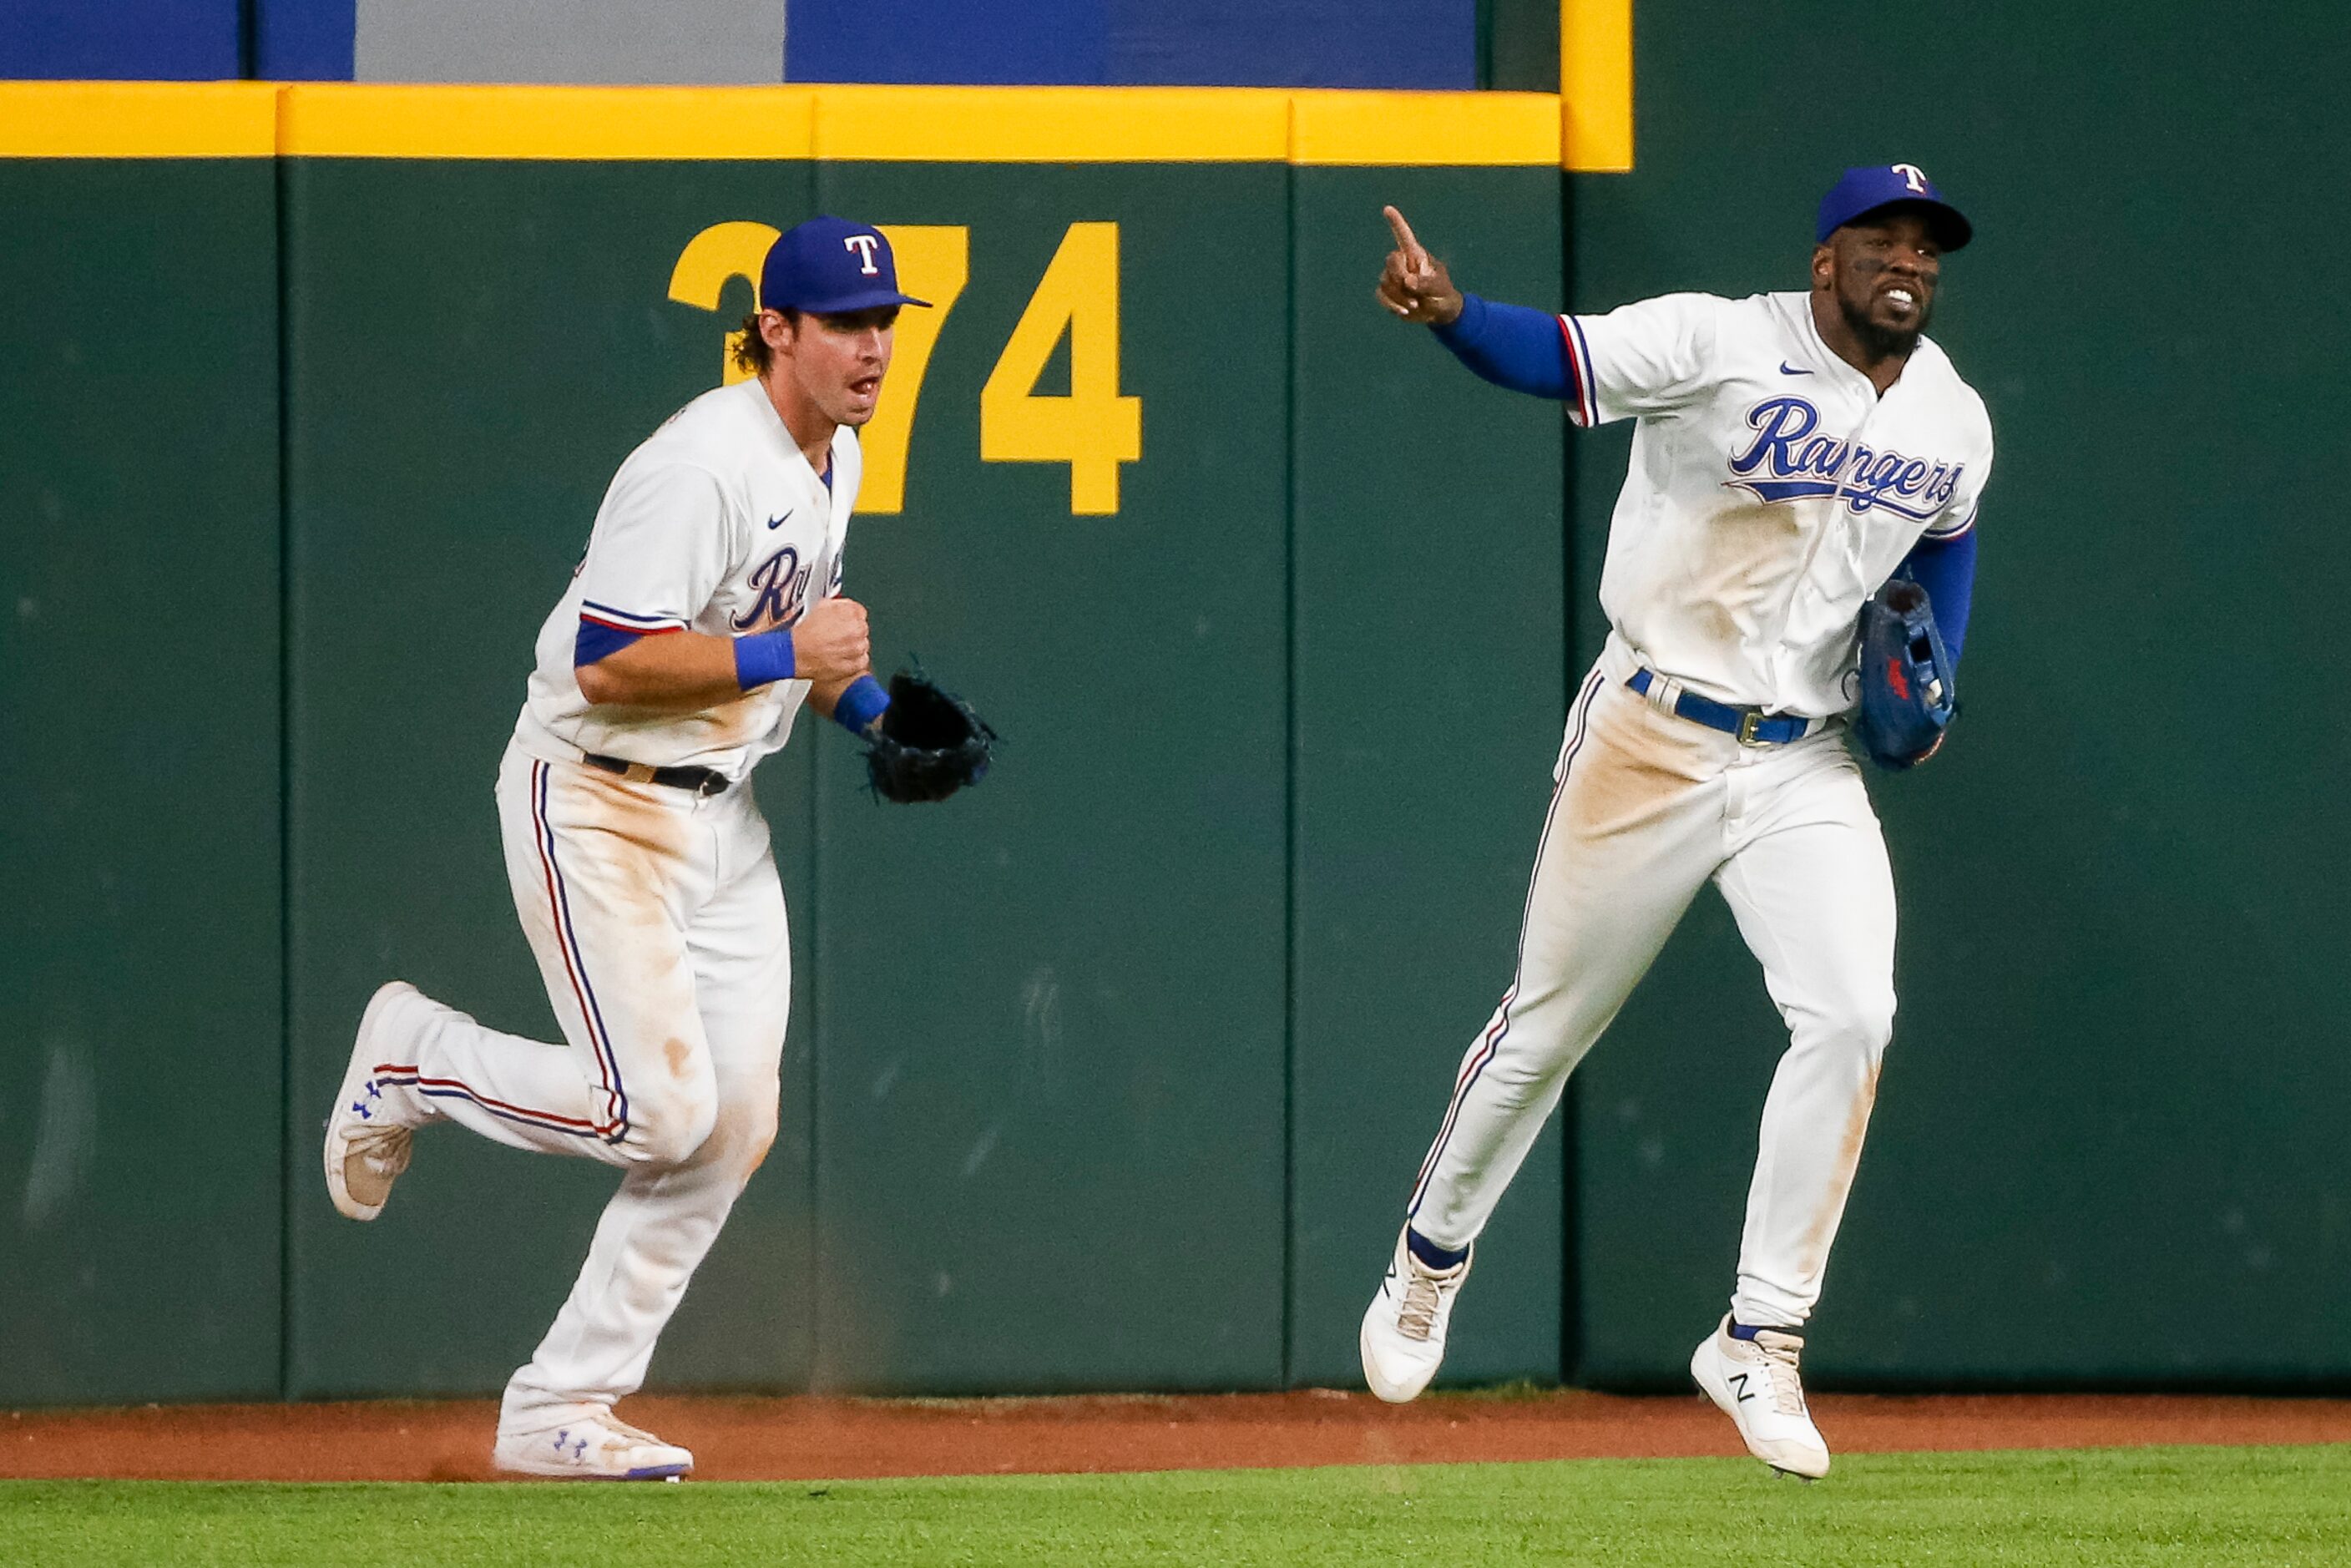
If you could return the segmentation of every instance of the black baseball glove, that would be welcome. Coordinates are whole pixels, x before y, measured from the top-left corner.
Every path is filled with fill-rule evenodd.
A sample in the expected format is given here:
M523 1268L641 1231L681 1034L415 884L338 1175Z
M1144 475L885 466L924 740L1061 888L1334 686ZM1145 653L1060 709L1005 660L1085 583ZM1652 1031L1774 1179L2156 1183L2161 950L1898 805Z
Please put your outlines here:
M900 803L941 800L986 776L997 735L967 703L935 685L923 674L901 670L889 682L890 706L862 734L868 744L865 758L871 787L879 798Z
M1939 745L1957 710L1954 668L1939 635L1927 591L1912 581L1897 578L1886 582L1863 609L1859 625L1861 692L1852 731L1871 760L1888 769L1906 769L1926 759Z

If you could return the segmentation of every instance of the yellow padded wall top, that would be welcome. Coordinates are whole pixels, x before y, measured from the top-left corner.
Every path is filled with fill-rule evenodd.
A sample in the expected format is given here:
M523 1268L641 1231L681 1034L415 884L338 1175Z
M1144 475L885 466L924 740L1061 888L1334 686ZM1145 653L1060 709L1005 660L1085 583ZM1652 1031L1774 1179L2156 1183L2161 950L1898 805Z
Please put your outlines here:
M1623 9L1622 59L1610 68L1606 50L1562 52L1583 63L1573 95L1162 88L992 88L880 86L677 88L348 84L0 82L0 158L360 157L409 159L678 161L825 159L963 163L1267 162L1309 165L1630 167L1629 0L1568 0L1566 11Z
M1562 166L1577 172L1630 172L1634 166L1634 115L1633 0L1562 0L1560 28L1560 75L1562 114Z
M266 157L275 153L277 101L280 89L272 84L246 82L176 83L89 81L0 83L0 158L185 158Z

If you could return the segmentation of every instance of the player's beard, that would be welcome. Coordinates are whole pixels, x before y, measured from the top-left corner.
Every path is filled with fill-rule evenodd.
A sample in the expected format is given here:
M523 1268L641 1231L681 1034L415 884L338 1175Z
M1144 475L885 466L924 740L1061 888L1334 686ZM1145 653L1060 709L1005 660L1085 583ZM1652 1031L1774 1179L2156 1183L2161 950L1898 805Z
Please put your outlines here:
M1921 301L1915 325L1893 329L1876 322L1868 313L1875 296L1858 304L1840 294L1838 305L1845 321L1862 348L1875 359L1907 359L1914 350L1931 316L1932 298Z

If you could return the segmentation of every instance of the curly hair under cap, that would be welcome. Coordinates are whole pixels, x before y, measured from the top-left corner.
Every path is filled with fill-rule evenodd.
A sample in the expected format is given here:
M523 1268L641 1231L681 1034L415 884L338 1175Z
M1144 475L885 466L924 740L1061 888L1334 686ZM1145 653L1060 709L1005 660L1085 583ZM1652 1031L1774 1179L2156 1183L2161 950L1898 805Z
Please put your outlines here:
M760 329L761 311L754 311L743 319L732 354L735 364L752 377L764 377L772 363L773 351L765 340ZM778 312L796 324L800 314L798 310L787 308Z

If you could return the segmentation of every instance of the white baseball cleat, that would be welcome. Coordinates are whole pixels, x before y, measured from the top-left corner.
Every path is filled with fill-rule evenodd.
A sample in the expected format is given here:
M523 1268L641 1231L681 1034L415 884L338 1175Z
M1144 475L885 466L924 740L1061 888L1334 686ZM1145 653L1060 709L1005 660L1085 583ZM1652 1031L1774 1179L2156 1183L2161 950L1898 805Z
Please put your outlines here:
M414 1122L402 1108L405 1092L389 1092L375 1080L375 1067L397 1041L388 1028L388 1016L399 1004L423 995L405 982L392 981L378 988L363 1013L347 1071L325 1128L324 1164L329 1192L339 1212L354 1220L371 1221L381 1213L395 1180L410 1164Z
M626 1480L674 1480L692 1471L695 1458L689 1450L666 1442L603 1413L530 1433L499 1432L492 1458L496 1469L515 1474L587 1479Z
M1811 1480L1825 1477L1831 1467L1831 1456L1808 1411L1799 1373L1802 1336L1770 1329L1759 1330L1752 1340L1732 1337L1730 1317L1726 1315L1719 1328L1697 1347L1691 1361L1691 1374L1704 1395L1732 1418L1750 1452L1774 1469Z
M1399 1404L1413 1399L1426 1387L1442 1362L1450 1312L1473 1260L1468 1256L1449 1269L1434 1270L1411 1252L1404 1232L1400 1232L1391 1266L1364 1319L1358 1343L1369 1389L1384 1401Z

